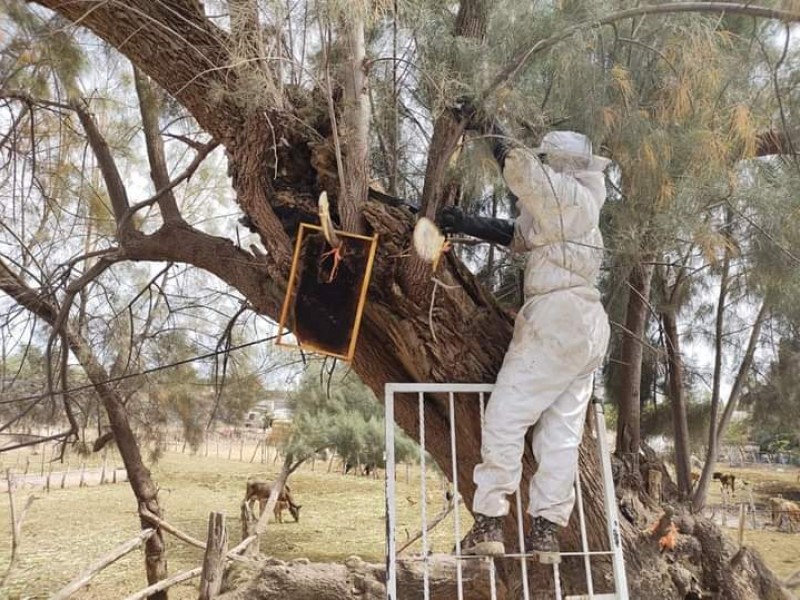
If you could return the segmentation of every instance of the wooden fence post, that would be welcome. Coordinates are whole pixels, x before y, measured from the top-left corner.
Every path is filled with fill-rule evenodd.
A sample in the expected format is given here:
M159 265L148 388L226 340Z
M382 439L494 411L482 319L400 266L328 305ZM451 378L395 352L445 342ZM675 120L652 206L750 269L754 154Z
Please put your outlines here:
M208 529L208 535L201 576L199 600L211 600L219 594L223 577L225 562L225 555L227 551L227 534L224 514L217 512L213 512L209 514Z
M49 466L49 468L48 473L46 478L45 489L48 494L50 492L51 480L53 469L53 463L51 462Z
M261 440L258 440L255 448L250 460L250 463L253 463L255 459L257 453L259 449L261 444Z
M65 466L65 470L63 471L61 481L61 486L60 484L61 489L65 489L65 484L66 480L69 470L69 461L67 461Z
M243 459L244 438L245 437L243 437L241 438L240 439L240 444L239 457L239 461L242 461Z
M738 545L741 550L743 545L744 531L746 511L746 503L740 503L739 523L738 528Z
M79 484L79 488L84 487L85 483L85 475L86 465L85 461L81 463L81 467Z
M100 485L106 484L106 479L107 457L107 450L104 450L102 459L102 463L100 481Z
M331 473L335 458L336 458L336 450L334 447L334 449L329 460L327 471L329 473Z

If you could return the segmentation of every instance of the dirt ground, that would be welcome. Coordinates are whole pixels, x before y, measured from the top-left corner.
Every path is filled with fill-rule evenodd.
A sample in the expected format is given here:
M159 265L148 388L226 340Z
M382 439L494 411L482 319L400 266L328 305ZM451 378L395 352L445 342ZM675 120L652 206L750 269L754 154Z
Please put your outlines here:
M33 492L36 498L23 525L19 558L6 589L0 591L0 598L13 600L46 598L74 578L95 559L138 532L134 498L126 482L98 487ZM270 524L261 551L283 559L305 557L313 561L340 561L354 553L369 561L382 562L384 554L384 517L383 480L327 472L327 464L317 462L313 473L308 465L292 476L290 483L297 502L302 505L300 523ZM248 476L275 476L278 466L168 452L152 470L158 483L167 521L196 538L205 539L209 511L221 511L227 514L230 546L240 541L239 509ZM108 568L87 588L73 597L79 600L120 598L145 587L142 552L138 550ZM800 569L800 534L788 534L767 530L745 531L745 543L758 548L772 568L783 577ZM418 471L410 468L408 484L404 467L400 467L397 476L398 546L419 530L420 494ZM765 498L783 488L785 496L800 491L800 484L794 483L798 472L726 469L749 480L757 498ZM202 560L201 551L167 536L169 572L173 574L198 566ZM11 537L8 502L2 502L0 509L0 577L9 561ZM428 520L435 518L445 503L441 480L434 474L427 478ZM430 544L436 552L448 552L454 538L454 521L452 513L432 534ZM173 588L169 596L178 599L196 598L196 581ZM16 505L21 507L31 490L17 491ZM462 511L459 526L464 533L472 520ZM711 502L721 501L716 481ZM419 550L419 541L409 551Z

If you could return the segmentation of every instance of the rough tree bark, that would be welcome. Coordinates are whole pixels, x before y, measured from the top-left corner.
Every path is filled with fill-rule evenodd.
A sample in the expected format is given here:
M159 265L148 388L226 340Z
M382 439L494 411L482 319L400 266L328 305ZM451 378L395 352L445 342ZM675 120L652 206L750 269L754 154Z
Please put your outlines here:
M243 77L232 65L230 35L207 20L196 0L173 0L169 3L146 0L128 0L125 4L66 0L41 0L37 3L90 30L130 58L133 63L184 106L207 133L227 150L236 200L258 230L266 253L246 251L225 240L208 236L183 223L167 223L150 236L131 230L120 237L120 255L128 260L164 260L188 263L213 273L240 291L260 313L276 318L286 283L291 257L291 241L299 220L316 221L315 199L324 188L330 195L337 185L328 166L333 165L329 118L311 94L297 94L280 106L264 102L255 110L244 110L237 104ZM361 213L367 233L378 233L380 242L353 368L380 396L385 382L493 382L511 335L511 318L452 255L441 264L436 278L452 287L438 294L430 318L430 271L413 258L409 247L413 216L403 209L365 201ZM445 399L431 397L426 404L427 447L449 478L458 475L465 500L470 503L473 494L472 469L480 459L479 408L459 402L455 417L459 440L457 474L451 472L448 418ZM442 203L447 161L461 134L461 125L445 114L435 124L425 182L422 213L431 216ZM581 454L590 539L605 540L598 471L585 444ZM463 34L481 35L488 4L486 0L466 0L460 4L458 22ZM397 423L413 437L418 438L419 424L415 403L400 401L395 405ZM632 578L647 558L658 563L658 556L630 554ZM625 524L624 535L629 548L636 542L636 528ZM579 535L573 524L564 535L565 547L575 542ZM529 452L524 458L525 480L535 467ZM638 289L646 299L650 276L644 277Z

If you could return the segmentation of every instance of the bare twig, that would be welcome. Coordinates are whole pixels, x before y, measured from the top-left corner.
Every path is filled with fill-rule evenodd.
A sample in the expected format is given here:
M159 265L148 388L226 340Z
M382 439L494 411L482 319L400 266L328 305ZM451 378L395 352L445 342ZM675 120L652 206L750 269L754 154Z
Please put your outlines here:
M11 573L16 561L18 554L18 549L21 537L21 528L27 512L32 504L36 497L32 495L28 497L19 517L16 516L16 510L13 492L13 478L11 474L11 470L7 469L6 474L10 507L10 513L12 536L12 542L11 555L6 572L0 580L0 590L4 587Z

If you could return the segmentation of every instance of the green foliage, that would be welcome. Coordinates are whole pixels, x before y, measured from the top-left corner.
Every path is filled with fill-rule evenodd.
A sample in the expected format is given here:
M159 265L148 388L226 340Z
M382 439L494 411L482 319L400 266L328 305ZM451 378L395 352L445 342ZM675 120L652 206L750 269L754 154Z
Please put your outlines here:
M687 405L687 414L690 450L698 452L707 442L708 429L710 421L710 404L708 399L691 401ZM670 439L673 438L673 425L671 407L667 401L656 405L648 405L642 412L642 433L643 437L660 435Z
M308 368L298 389L290 398L294 414L291 435L284 450L293 454L296 459L307 458L324 449L334 450L344 460L352 464L384 466L385 428L382 406L368 387L364 385L352 371L338 369L331 373ZM409 461L418 454L417 446L396 426L395 431L396 446L395 450L396 462Z

